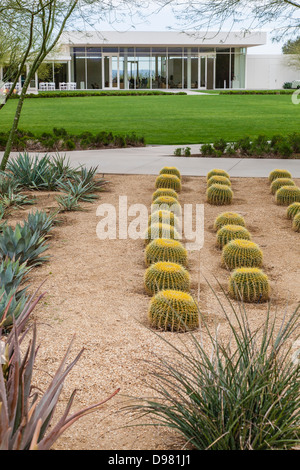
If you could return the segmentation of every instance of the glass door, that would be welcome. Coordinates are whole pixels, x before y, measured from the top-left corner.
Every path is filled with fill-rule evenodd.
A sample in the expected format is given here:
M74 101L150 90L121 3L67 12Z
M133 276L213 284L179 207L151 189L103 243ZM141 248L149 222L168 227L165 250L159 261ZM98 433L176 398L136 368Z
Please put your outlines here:
M119 89L120 87L119 68L119 56L114 54L104 54L103 59L103 78L104 82L103 84L103 88L108 89Z
M202 54L199 58L199 78L200 88L211 90L215 88L215 55L211 54L204 55Z

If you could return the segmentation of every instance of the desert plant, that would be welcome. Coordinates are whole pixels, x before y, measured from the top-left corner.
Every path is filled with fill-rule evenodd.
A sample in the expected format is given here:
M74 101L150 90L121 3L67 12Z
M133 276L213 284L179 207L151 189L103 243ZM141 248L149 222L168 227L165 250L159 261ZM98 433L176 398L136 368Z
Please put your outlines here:
M89 186L89 191L92 192L103 191L104 187L107 183L107 181L102 178L96 178L98 171L98 166L89 168L82 166L79 171L77 169L76 175L73 179L79 183L84 187Z
M292 220L300 211L300 202L295 202L288 206L287 211L287 217Z
M3 231L0 235L0 257L3 259L7 257L12 260L19 261L20 265L27 261L27 266L35 266L41 264L47 260L47 257L43 256L44 257L39 256L49 247L45 244L45 240L38 231L32 233L28 224L24 221L24 225L17 224L14 230L9 226L4 227Z
M160 171L160 175L169 174L177 176L180 180L181 178L181 174L178 168L174 167L170 166L172 167L164 166Z
M75 391L71 394L64 412L56 423L52 423L65 380L82 355L84 349L68 364L72 341L65 354L57 370L53 376L45 392L36 391L33 382L33 375L36 357L38 349L36 345L37 332L35 323L32 329L27 329L20 339L15 326L4 342L4 356L0 368L0 400L1 404L0 427L0 450L49 450L64 431L80 418L96 410L104 403L118 393L119 389L114 392L109 398L101 402L69 415L75 396ZM20 353L23 340L29 336L24 354Z
M27 223L32 233L39 232L41 236L45 236L51 231L53 227L57 222L56 216L58 211L48 215L45 211L41 210L37 210L34 212L29 213L27 219Z
M222 256L222 265L231 270L241 267L261 267L263 263L263 255L262 251L257 244L248 240L240 239L236 239L231 241L223 247Z
M145 261L147 266L153 263L160 261L165 261L177 263L182 265L186 267L188 262L187 251L184 247L180 241L172 239L159 238L152 241L147 246L145 252Z
M20 264L20 262L10 258L6 257L7 258L3 259L0 265L0 286L4 288L7 293L8 293L14 290L16 291L23 282L25 277L30 270L26 263ZM19 297L23 293L25 289L21 290L23 291L18 291L17 296Z
M52 156L49 162L50 166L55 174L57 180L61 180L72 179L76 178L79 168L75 167L74 169L72 166L70 160L65 154L63 155L57 153L53 156Z
M229 175L225 170L219 169L213 169L209 171L207 175L207 182L211 177L216 176L222 176L228 178L230 181L230 177Z
M171 174L160 174L156 179L155 185L156 189L163 188L169 188L175 190L176 192L180 192L181 190L181 181L179 177L178 179L178 176Z
M188 272L182 265L176 263L170 262L160 261L154 264L153 264L146 270L144 278L144 283L146 291L149 295L153 295L162 290L172 290L188 292L190 291L190 276Z
M292 227L295 232L300 232L300 212L298 212L295 216L293 220Z
M14 190L9 189L7 193L5 194L0 195L0 204L3 208L5 212L6 211L10 209L19 208L20 208L25 205L31 205L35 203L35 199L30 199L26 194L22 194L19 192L14 192Z
M55 197L59 207L59 212L76 211L82 210L82 209L78 201L78 198L73 196L72 194L69 194L65 195L60 195Z
M60 181L58 184L58 188L62 191L70 195L75 198L79 201L88 202L92 203L100 197L96 194L92 192L96 190L93 182L76 181L66 180L68 181Z
M251 240L251 236L249 232L245 227L237 225L225 225L219 229L216 236L217 244L218 248L223 248L225 245L231 241L236 239Z
M16 319L20 316L23 311L28 300L27 296L23 293L22 295L16 295L18 294L16 289L7 290L3 285L0 289L0 328L2 328L5 333L12 327L14 319Z
M171 211L163 210L159 210L152 213L151 214L148 219L148 225L160 223L167 224L174 226L176 229L179 228L180 223L178 217Z
M171 290L165 290L159 292L151 299L148 314L150 326L161 330L176 332L183 332L197 328L199 325L199 314L197 305L192 296L186 292Z
M282 186L276 193L275 198L277 205L283 205L287 206L295 202L300 202L300 188L293 186Z
M274 195L278 189L279 189L283 186L296 186L294 181L292 179L286 178L276 178L271 184L271 193Z
M233 196L233 192L229 186L222 184L212 184L207 190L206 192L207 202L212 205L230 205L232 202Z
M229 293L231 297L237 300L241 300L244 302L255 303L268 301L270 298L270 285L268 277L261 269L252 267L241 267L234 270L230 277L229 284Z
M152 389L149 397L136 397L126 410L141 417L148 416L155 426L168 428L186 441L181 446L199 450L285 450L298 448L300 441L299 425L300 413L300 368L292 346L299 337L300 310L298 305L292 313L282 312L282 320L277 311L273 314L269 303L265 311L255 323L251 322L245 305L238 304L238 308L222 296L214 294L217 298L224 319L216 329L211 329L211 319L200 312L202 336L197 336L191 333L186 334L182 346L170 341L167 336L154 332L167 348L167 353L159 354L147 361L147 387ZM224 330L229 332L226 339L223 335Z
M179 240L180 236L176 229L172 226L167 224L159 223L157 224L153 224L149 226L145 234L145 243L148 244L149 242L158 238L166 238Z
M291 173L287 170L283 169L274 169L269 175L269 182L272 183L275 179L280 178L287 178L291 179L292 177Z
M154 207L158 210L167 210L173 212L175 215L180 216L182 211L181 210L181 206L177 199L174 198L170 196L160 196L154 200L152 204L152 208Z
M219 175L213 175L207 182L207 186L209 187L214 184L221 184L226 185L230 187L231 187L231 182L227 177Z
M178 199L178 195L177 192L172 189L164 188L159 188L153 193L152 197L152 201L153 201L159 197L164 196L168 196Z
M225 212L216 217L214 224L214 230L217 231L225 225L237 225L245 227L245 221L243 217L239 214L234 212Z

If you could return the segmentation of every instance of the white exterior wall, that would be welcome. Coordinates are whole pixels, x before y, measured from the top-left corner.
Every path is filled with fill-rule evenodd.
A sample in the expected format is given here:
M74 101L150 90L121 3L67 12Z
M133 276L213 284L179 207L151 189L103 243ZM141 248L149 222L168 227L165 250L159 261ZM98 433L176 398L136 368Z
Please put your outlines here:
M295 80L300 80L300 64L298 71L289 64L290 56L286 55L257 55L247 54L247 67L246 72L247 76L246 87L248 89L281 89L285 82L291 82Z

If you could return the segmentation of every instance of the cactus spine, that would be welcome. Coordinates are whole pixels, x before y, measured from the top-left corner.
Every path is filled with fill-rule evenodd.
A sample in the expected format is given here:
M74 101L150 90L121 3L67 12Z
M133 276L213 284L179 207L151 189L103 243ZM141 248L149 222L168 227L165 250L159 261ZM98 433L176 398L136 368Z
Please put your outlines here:
M145 261L147 266L153 263L160 261L167 261L176 263L186 267L188 262L187 251L181 243L180 241L171 239L158 238L149 243L146 248L145 253Z
M162 290L174 290L188 292L190 291L190 276L187 270L181 265L176 263L168 262L161 262L161 261L151 265L146 271L144 278L144 282L146 291L149 295L153 295Z
M248 240L239 239L235 239L230 242L223 247L222 256L222 265L231 270L242 267L256 267L260 268L263 263L263 255L262 251L257 244Z
M266 274L262 270L258 268L253 268L243 267L235 270L231 275L229 282L229 293L231 297L237 300L241 300L245 302L264 302L270 299L270 286L268 278Z

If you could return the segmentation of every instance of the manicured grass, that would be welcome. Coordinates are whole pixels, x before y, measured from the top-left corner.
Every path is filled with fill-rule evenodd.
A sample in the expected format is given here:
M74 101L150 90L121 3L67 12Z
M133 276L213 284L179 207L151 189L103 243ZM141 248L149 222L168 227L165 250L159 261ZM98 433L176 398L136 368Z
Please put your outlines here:
M202 95L174 96L116 96L65 98L31 99L26 100L24 106L19 127L37 134L51 130L55 127L63 127L72 133L78 134L84 131L98 132L103 130L124 134L134 132L145 137L147 144L183 144L211 142L220 138L232 141L246 135L253 137L264 133L268 138L278 133L284 134L299 131L300 113L300 106L293 105L290 96L280 95L255 96L239 95ZM11 124L16 106L16 101L11 99L0 112L0 131L7 131Z

